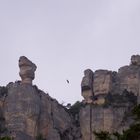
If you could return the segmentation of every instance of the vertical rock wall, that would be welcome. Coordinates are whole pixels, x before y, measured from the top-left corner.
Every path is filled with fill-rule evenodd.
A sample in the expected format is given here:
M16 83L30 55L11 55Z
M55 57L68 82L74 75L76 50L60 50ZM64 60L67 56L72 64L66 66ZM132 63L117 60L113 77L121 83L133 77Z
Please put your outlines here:
M88 102L85 102L88 100L84 97L86 97L86 93L83 95L84 99L83 103L85 103L85 107L81 109L80 114L80 123L82 136L82 140L95 140L95 137L93 131L97 131L98 132L103 131L107 131L111 133L116 132L116 131L121 133L124 130L128 128L133 121L130 114L131 110L137 102L138 105L140 102L140 56L138 55L132 55L130 65L122 67L117 71L119 72L114 72L106 70L98 70L94 72L93 73L93 81L92 86L93 92L92 101Z

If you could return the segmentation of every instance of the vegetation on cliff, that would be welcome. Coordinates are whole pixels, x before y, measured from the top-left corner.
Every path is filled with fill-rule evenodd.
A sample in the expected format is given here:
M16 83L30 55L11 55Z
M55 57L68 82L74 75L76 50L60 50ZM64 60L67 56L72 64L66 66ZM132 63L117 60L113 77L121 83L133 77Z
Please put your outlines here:
M14 140L8 136L4 136L6 137L1 137L0 140Z
M42 135L40 133L36 138L36 140L45 140L47 139L44 139Z
M78 115L80 111L80 109L82 106L82 102L78 101L76 101L68 110L69 114L70 112L75 118L75 115Z

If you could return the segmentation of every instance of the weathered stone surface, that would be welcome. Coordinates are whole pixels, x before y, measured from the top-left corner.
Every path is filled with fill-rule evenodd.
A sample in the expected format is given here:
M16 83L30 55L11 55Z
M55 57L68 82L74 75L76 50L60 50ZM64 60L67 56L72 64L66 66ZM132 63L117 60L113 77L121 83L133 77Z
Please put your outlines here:
M65 108L60 105L56 100L50 98L49 96L42 92L41 95L41 110L39 124L39 133L43 135L43 137L47 139L48 140L59 140L63 139L61 138L65 133L67 130L67 136L64 137L68 137L69 133L72 133L70 132L69 132L73 127L72 120L70 116L65 110ZM70 140L74 139L73 138L71 135L71 139L67 139Z
M5 101L4 112L6 123L6 127L7 127L9 131L17 133L19 132L26 133L24 134L32 137L35 138L37 134L37 128L40 111L40 98L35 88L30 85L26 84L13 83L13 84L8 85L8 96L7 96Z
M41 99L41 104L39 121L38 132L39 130L38 134L43 134L41 135L45 138L50 136L48 135L51 135L51 133L49 132L53 131L53 124L51 116L51 109L52 111L51 104L51 99L48 95L41 91L40 93ZM54 132L54 135L59 135L55 133L57 132Z
M118 74L120 81L120 88L121 92L125 89L130 92L132 92L136 95L140 94L139 93L139 87L140 83L139 85L140 78L140 74L139 76L140 72L140 67L130 66L126 66L121 68L120 67Z
M110 106L110 107L105 108L101 106L99 106L87 105L86 107L81 109L80 114L80 123L82 136L82 140L95 140L94 131L99 132L102 130L103 131L107 131L111 133L116 132L120 132L120 134L123 130L124 129L128 128L128 126L133 122L131 121L127 121L126 114L130 111L128 107L124 107L114 108Z
M24 56L21 56L19 60L19 66L20 70L19 74L22 80L22 83L32 84L32 80L33 80L35 76L34 72L35 73L36 68L37 68L35 64L30 61L29 59Z
M15 140L20 140L24 139L35 140L35 139L38 135L42 135L46 140L73 140L75 136L74 135L76 130L77 131L79 132L79 130L74 126L73 121L71 116L66 110L66 109L55 100L51 98L48 94L46 94L42 91L38 90L36 86L32 86L29 84L22 84L17 82L15 83L10 83L7 87L8 91L7 96L4 103L4 116L6 124L6 127L10 133L10 135L15 137ZM75 131L72 131L75 127ZM80 136L76 138L79 139Z
M131 61L130 65L126 66L120 68L118 72L113 72L105 70L98 70L94 72L93 81L93 95L91 103L82 108L79 115L80 119L80 125L82 136L82 140L95 140L95 135L94 137L93 131L107 131L111 133L116 132L116 131L121 133L121 132L129 127L133 122L134 121L130 114L131 110L137 102L138 105L140 102L140 56L138 55L134 55L131 57Z
M84 98L86 102L90 103L92 101L93 93L93 72L89 69L88 69L84 71L84 76L81 83L81 87L82 95Z
M93 87L94 91L94 95L104 94L108 94L111 90L112 86L112 75L111 71L103 70L97 70L96 72L95 70L94 77Z
M92 134L90 133L92 133L91 126L91 113L90 112L91 110L89 105L85 106L87 107L81 109L79 115L80 118L79 118L81 130L82 136L82 140L92 140L90 139Z

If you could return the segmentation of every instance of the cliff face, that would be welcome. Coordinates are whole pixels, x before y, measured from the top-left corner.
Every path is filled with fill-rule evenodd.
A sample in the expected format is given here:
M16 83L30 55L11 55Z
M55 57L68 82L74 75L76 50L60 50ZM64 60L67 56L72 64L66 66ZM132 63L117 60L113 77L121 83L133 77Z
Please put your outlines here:
M34 80L34 74L36 67L32 62L25 57L20 57L19 63L20 69L20 73L19 73L22 79L22 81L17 81L14 83L10 83L5 87L1 87L0 90L0 132L1 136L7 136L7 135L11 137L15 140L35 140L40 138L48 140L72 140L76 138L78 140L80 136L77 132L78 130L74 124L71 116L63 106L59 104L56 100L52 98L47 94L37 88L37 86L33 86L32 83L33 78Z
M83 80L82 78L81 87L82 95L84 99L81 103L80 109L80 113L71 114L71 109L68 109L59 104L56 100L52 98L47 94L37 88L37 86L32 85L32 81L35 77L36 65L29 60L25 56L20 57L19 62L19 66L20 70L19 74L22 80L14 83L10 83L5 87L0 87L0 136L9 136L16 140L35 140L39 139L46 140L95 140L95 137L93 131L98 131L121 132L129 127L133 123L133 119L131 116L131 110L134 106L140 102L140 86L139 82L140 78L140 56L136 55L131 57L131 64L127 66L121 67L118 72L114 72L106 70L98 70L94 72L91 70L85 70Z
M30 85L24 85L16 83L11 83L13 84L8 85L8 95L5 101L4 110L4 114L6 122L6 126L10 131L15 133L16 134L17 134L18 139L23 139L23 140L27 139L32 140L30 139L35 139L35 137L41 134L43 137L48 139L49 140L60 140L63 135L67 130L68 132L73 127L71 118L69 115L62 106L59 105L57 101L51 98L46 94L41 91L37 90L37 88Z
M7 94L3 102L3 107L1 107L2 112L5 123L6 133L11 136L18 140L35 140L37 136L42 135L42 137L48 140L64 140L68 139L72 140L73 139L74 131L70 130L76 127L73 124L72 119L69 114L65 111L65 108L60 105L57 101L49 97L48 95L41 91L36 88L36 86L32 86L27 84L15 83L11 83L5 88L8 89ZM65 133L67 134L65 137Z
M124 130L128 128L133 122L133 120L131 116L131 111L134 106L134 105L139 104L140 100L140 56L136 55L131 57L131 61L130 65L122 67L117 71L119 72L114 72L106 70L98 70L94 72L92 76L93 78L92 83L88 84L85 80L85 76L83 79L81 84L82 88L82 94L84 98L84 101L83 101L86 105L86 107L81 109L80 114L80 122L82 137L83 135L82 140L94 140L95 138L93 131L107 131L111 133L115 132L119 132L120 133ZM85 88L86 87L90 87L90 89L93 89L90 95L89 97L89 92L88 88ZM85 75L87 79L91 79L91 76L87 76Z

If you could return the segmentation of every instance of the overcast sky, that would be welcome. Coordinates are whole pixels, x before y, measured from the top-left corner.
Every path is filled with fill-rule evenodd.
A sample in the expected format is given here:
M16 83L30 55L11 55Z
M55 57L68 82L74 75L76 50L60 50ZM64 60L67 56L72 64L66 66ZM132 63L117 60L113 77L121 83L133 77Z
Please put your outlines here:
M49 95L57 99L60 103L63 101L67 103L69 102L73 103L78 100L82 100L80 86L83 75L83 71L88 68L92 69L94 71L98 69L103 69L116 70L122 66L130 63L130 58L132 54L140 54L140 0L0 0L0 78L0 85L5 85L12 81L19 80L20 78L18 74L19 70L18 63L19 56L25 55L37 65L36 77L33 83L46 92L49 92ZM67 78L70 82L69 85L66 81Z

